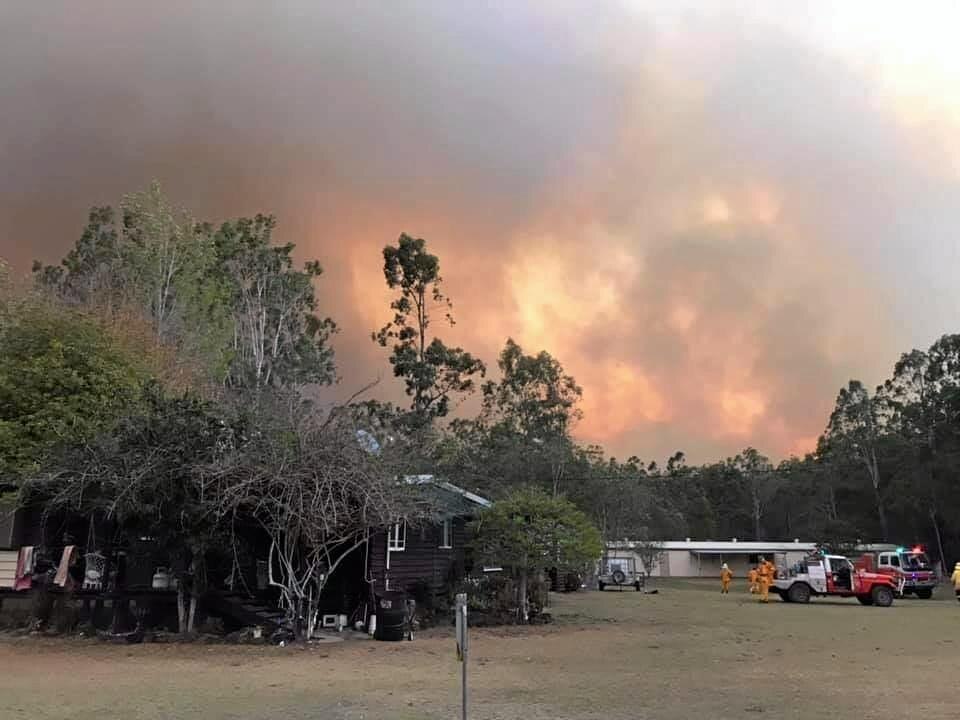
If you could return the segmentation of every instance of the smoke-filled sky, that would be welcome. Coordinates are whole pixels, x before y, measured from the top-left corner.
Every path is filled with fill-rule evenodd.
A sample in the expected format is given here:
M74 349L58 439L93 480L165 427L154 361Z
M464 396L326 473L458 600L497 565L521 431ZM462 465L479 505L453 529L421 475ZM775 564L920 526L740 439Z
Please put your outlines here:
M324 308L344 328L336 339L342 396L381 373L380 395L400 397L383 352L368 335L389 318L379 251L403 231L425 238L438 255L459 324L445 336L482 356L491 366L508 335L530 352L545 349L557 356L585 388L580 438L651 460L683 448L695 460L711 459L753 444L774 457L809 450L822 429L838 388L853 376L873 385L883 379L900 352L955 329L957 250L954 232L960 225L960 52L953 38L960 14L951 4L845 3L707 2L315 2L54 2L39 0L0 6L0 253L25 270L33 257L55 262L78 237L89 205L110 203L158 178L175 200L206 220L267 211L279 216L278 240L296 242L303 259L318 257L327 270L318 287Z

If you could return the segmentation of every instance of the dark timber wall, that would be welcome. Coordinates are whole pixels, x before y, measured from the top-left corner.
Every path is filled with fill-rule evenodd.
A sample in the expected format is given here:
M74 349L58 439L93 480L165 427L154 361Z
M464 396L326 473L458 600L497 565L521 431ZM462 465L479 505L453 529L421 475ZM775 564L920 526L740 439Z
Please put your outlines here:
M458 517L452 521L452 548L441 548L441 526L432 524L417 527L407 526L405 551L390 551L390 568L386 568L387 544L386 532L378 532L370 536L369 559L369 576L373 581L374 592L380 592L386 589L386 581L389 580L389 590L408 590L419 581L425 582L435 595L443 591L450 579L462 577L464 573L466 536L466 524L464 519Z

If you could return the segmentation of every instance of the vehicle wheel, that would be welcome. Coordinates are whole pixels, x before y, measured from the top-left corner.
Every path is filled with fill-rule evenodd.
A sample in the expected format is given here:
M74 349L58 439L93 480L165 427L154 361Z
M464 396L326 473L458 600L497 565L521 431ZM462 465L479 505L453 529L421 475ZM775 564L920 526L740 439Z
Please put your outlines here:
M598 590L602 592L603 590L604 592L605 585L603 582L598 582Z
M933 591L930 587L916 590L916 594L919 599L931 599L933 595Z
M868 606L873 605L873 597L870 595L858 595L857 600L863 605Z
M616 570L612 575L612 579L616 585L621 585L625 582L626 578L625 573L621 570Z
M886 586L876 586L871 592L874 605L881 607L888 607L892 605L894 598L894 594L892 589Z
M787 597L790 602L803 603L809 603L811 596L811 589L806 583L799 582L790 586L789 590L787 592Z

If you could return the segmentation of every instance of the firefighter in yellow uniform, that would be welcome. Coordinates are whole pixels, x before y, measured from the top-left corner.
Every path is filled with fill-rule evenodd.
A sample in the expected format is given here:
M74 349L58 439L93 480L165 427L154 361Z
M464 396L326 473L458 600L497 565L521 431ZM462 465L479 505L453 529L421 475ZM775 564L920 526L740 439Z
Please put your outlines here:
M769 563L765 561L760 564L759 576L760 602L765 603L769 602L769 588L772 581L772 576Z
M731 581L733 577L733 574L726 563L723 563L721 570L721 594L728 594Z
M952 574L951 579L954 585L956 598L960 602L960 562L957 562L954 570Z
M757 567L753 567L748 571L749 590L750 594L757 594L759 591L758 579L759 575Z
M771 585L776 578L777 571L776 566L772 561L767 561L769 580L770 578Z

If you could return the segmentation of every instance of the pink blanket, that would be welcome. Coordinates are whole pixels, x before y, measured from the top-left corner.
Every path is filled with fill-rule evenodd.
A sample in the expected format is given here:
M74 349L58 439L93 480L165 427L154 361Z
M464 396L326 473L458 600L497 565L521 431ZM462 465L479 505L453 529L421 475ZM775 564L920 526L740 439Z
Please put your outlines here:
M28 590L32 585L32 577L35 565L34 546L24 546L19 549L13 588L15 591Z

